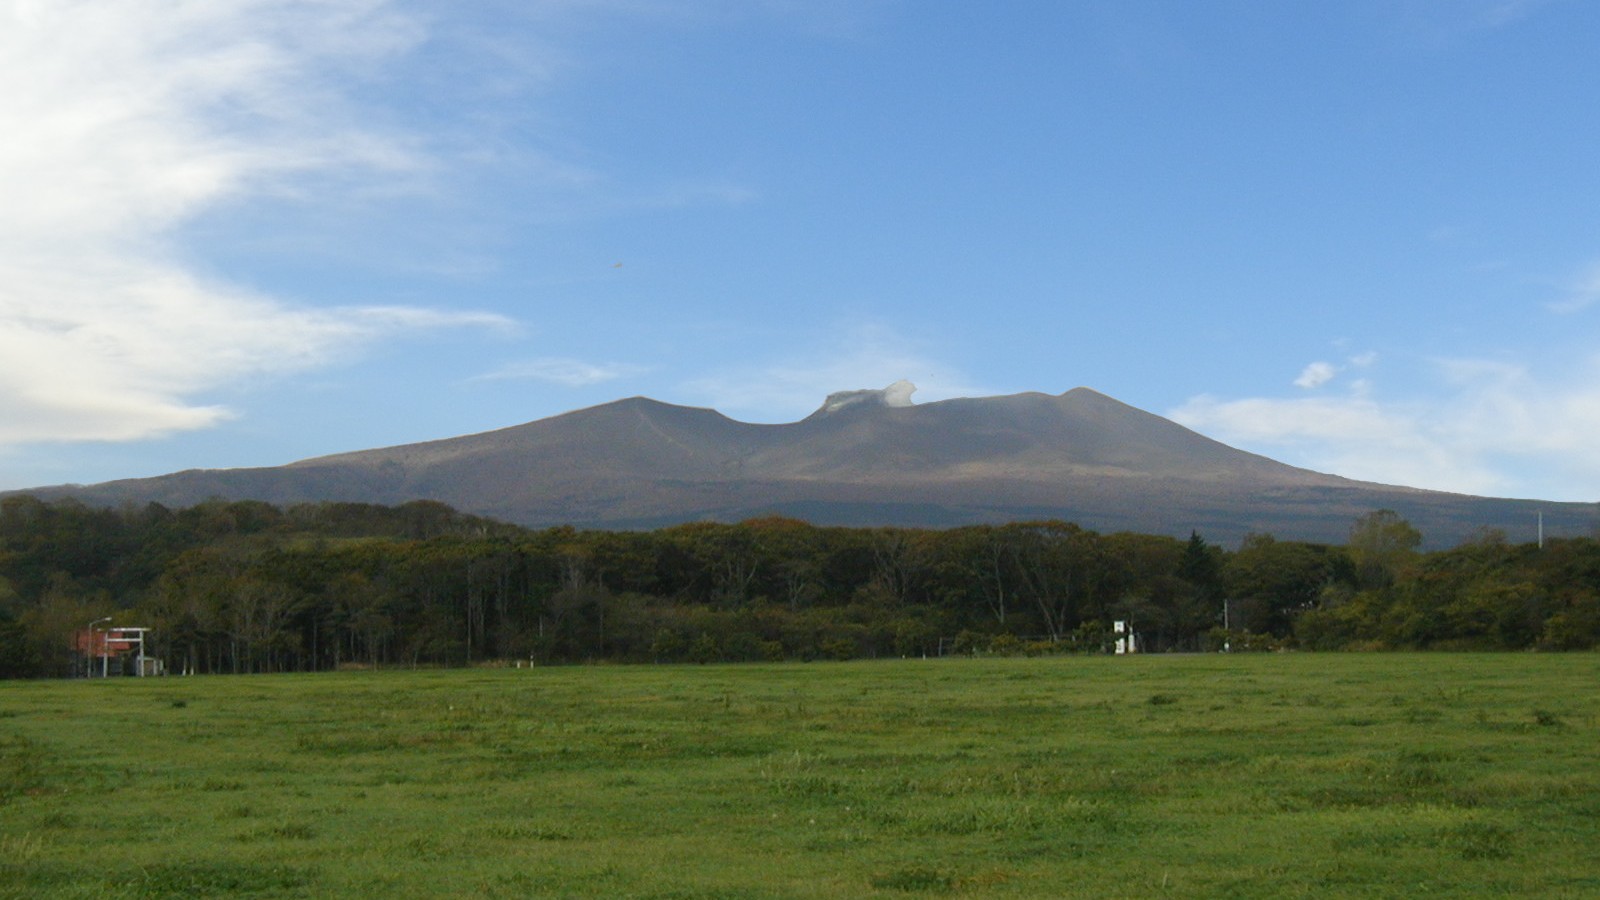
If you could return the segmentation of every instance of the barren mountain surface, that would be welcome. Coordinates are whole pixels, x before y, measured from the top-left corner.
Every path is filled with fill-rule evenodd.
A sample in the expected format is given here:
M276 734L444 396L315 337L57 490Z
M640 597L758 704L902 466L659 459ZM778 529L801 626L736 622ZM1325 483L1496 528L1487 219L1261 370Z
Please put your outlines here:
M1084 387L1058 395L1033 393L910 404L911 385L902 382L885 389L835 393L812 416L790 424L743 424L717 412L635 397L495 431L436 441L315 458L271 468L185 471L161 477L27 491L41 497L74 496L90 504L157 503L180 507L216 497L277 503L352 501L394 504L425 498L520 524L636 528L707 519L730 521L776 513L824 524L946 527L961 524L1057 518L1102 531L1130 530L1232 541L1254 530L1290 539L1342 542L1357 515L1392 507L1422 529L1431 546L1448 546L1484 528L1501 528L1511 540L1531 539L1540 512L1548 534L1587 534L1600 519L1596 505L1472 497L1361 482L1293 467L1232 448Z

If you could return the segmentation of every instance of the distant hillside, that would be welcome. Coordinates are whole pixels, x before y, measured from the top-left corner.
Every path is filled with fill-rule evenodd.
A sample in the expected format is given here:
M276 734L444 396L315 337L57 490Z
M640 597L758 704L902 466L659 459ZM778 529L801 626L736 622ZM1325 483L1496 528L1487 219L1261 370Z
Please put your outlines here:
M271 468L185 471L153 478L25 491L43 497L73 496L93 505L157 502L182 507L213 497L261 500L277 504L338 500L391 504L430 498L470 512L530 526L648 527L705 519L731 521L768 514L789 515L819 524L930 526L1056 518L1101 531L1125 530L1185 536L1195 529L1213 541L1233 541L1254 530L1289 539L1340 542L1356 517L1377 508L1393 508L1422 530L1431 546L1451 546L1481 528L1499 528L1513 540L1531 540L1541 512L1547 534L1588 534L1600 520L1600 506L1475 497L1359 482L1301 469L1235 449L1083 387L1055 396L1037 393L909 404L909 383L832 395L816 413L796 423L768 425L737 422L711 409L689 408L636 397L482 434L317 458Z

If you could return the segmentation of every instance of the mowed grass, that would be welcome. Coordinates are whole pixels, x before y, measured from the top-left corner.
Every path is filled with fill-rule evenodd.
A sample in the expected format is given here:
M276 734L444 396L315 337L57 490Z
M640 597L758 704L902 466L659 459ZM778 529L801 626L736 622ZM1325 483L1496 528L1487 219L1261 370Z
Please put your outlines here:
M1600 896L1600 655L1287 655L911 660L872 663L462 670L0 684L0 897L472 897L585 896L681 898L976 896L1213 897L1500 895Z

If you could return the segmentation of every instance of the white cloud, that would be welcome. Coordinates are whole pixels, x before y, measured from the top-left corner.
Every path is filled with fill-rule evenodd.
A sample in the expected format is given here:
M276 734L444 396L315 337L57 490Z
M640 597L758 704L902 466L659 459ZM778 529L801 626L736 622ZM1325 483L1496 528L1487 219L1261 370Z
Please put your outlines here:
M1208 396L1197 396L1167 415L1173 420L1218 439L1310 469L1374 482L1474 493L1492 493L1501 484L1493 472L1477 461L1454 454L1409 410L1387 408L1366 397L1353 395L1294 399L1252 398L1224 401Z
M1562 299L1548 303L1547 308L1559 314L1575 313L1589 308L1600 302L1600 264L1596 264L1569 284Z
M400 332L451 326L505 327L510 324L498 316L396 307L293 309L227 286L206 284L175 268L104 259L79 271L37 270L0 262L0 435L0 442L101 439L124 440L213 425L227 415L218 407L193 405L183 398L234 378L307 369L330 362L368 342Z
M1434 361L1428 393L1402 400L1377 400L1365 385L1339 396L1221 399L1199 395L1168 414L1174 420L1222 440L1305 467L1364 480L1477 494L1585 501L1600 500L1600 456L1591 449L1600 444L1600 359L1590 360L1573 378L1538 379L1524 367L1499 361L1454 359Z
M0 7L0 289L0 442L138 438L213 425L229 413L192 398L236 379L324 365L395 332L454 326L508 325L500 317L392 307L305 309L199 276L185 266L166 240L177 227L224 202L263 191L291 192L304 177L357 178L419 171L429 164L404 138L361 126L341 99L341 82L404 51L422 38L418 23L389 9L384 0L232 0L228 2L13 0Z
M726 413L740 413L756 421L792 421L816 411L830 394L845 390L878 389L905 379L915 385L917 401L924 402L961 396L980 396L993 392L975 387L960 373L931 359L919 345L880 324L848 326L826 339L805 357L729 370L687 382L682 389L699 403Z
M642 367L618 363L596 364L565 358L545 358L512 363L472 379L476 381L523 380L543 381L570 387L584 387L634 375L643 371Z
M1551 5L1553 0L1453 0L1447 3L1387 4L1386 11L1402 29L1402 33L1433 47L1454 45L1470 37L1513 28L1538 14L1542 9Z
M1297 387L1308 390L1312 390L1322 387L1330 382L1348 367L1358 369L1371 368L1376 362L1379 355L1375 352L1369 351L1348 358L1344 367L1325 361L1315 361L1307 365L1292 383ZM1366 387L1365 380L1358 380L1352 383L1358 392Z
M1549 0L1490 0L1480 9L1479 22L1482 27L1493 29L1515 24L1533 15L1540 8L1549 4Z
M1295 386L1307 389L1314 389L1321 386L1334 378L1338 371L1336 367L1329 363L1322 361L1318 361L1309 364L1293 382Z

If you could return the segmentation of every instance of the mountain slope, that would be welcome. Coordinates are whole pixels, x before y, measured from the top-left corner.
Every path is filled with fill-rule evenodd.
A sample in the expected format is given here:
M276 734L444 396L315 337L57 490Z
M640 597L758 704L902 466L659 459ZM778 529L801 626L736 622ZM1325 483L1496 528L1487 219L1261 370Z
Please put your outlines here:
M163 477L30 491L43 497L72 495L91 503L157 502L184 506L212 497L290 503L338 500L395 504L417 499L439 500L463 510L534 526L565 524L604 527L645 527L706 518L732 520L777 512L827 524L944 526L975 522L1061 517L1100 530L1132 530L1233 540L1250 531L1270 531L1282 538L1341 541L1354 517L1378 507L1395 508L1425 531L1433 544L1453 543L1481 526L1501 528L1521 540L1541 510L1550 533L1584 533L1597 519L1596 506L1477 498L1359 482L1300 469L1232 448L1083 387L1055 396L1036 393L909 404L909 383L832 395L816 413L799 422L771 425L738 422L709 409L684 407L636 397L482 434L316 458L272 468L180 472Z
M976 399L958 399L907 407L854 407L829 414L816 414L794 427L795 435L757 459L775 475L828 477L854 475L915 480L988 477L1042 479L1091 475L1102 477L1172 477L1196 480L1333 486L1347 481L1294 468L1230 448L1168 421L1083 387L1058 396L1033 393Z

